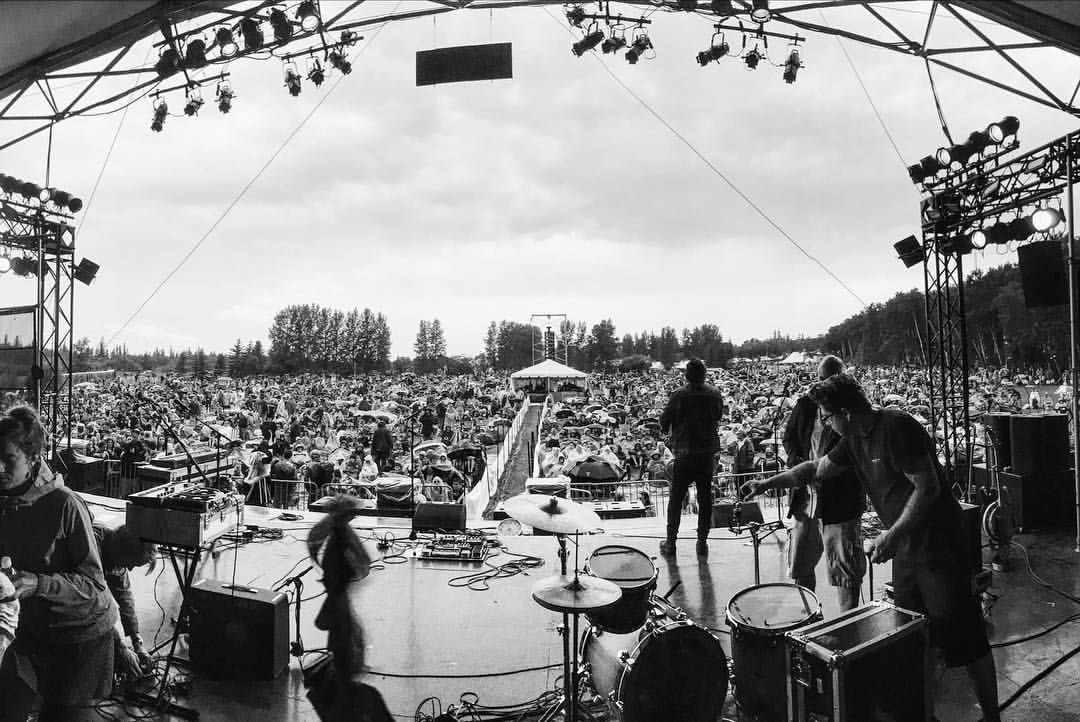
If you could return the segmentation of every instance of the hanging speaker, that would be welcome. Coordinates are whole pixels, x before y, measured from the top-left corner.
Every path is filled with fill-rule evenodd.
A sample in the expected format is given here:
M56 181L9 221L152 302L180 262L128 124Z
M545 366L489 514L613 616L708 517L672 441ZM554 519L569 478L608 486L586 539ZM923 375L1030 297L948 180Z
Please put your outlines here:
M512 43L507 43L489 44L440 48L416 53L416 86L445 83L512 78Z
M1038 241L1018 247L1018 258L1026 307L1042 307L1062 305L1068 302L1067 272L1062 245L1059 241Z

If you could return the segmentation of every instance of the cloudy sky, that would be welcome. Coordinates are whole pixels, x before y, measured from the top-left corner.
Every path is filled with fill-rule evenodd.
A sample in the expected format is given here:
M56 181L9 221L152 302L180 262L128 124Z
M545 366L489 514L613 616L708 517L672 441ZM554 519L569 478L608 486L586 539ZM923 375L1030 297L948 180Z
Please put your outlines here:
M66 121L56 127L52 160L53 183L87 198L101 174L94 201L79 215L78 251L102 265L94 285L77 287L76 336L127 344L131 350L196 347L223 351L237 339L264 339L275 311L295 302L382 311L391 322L394 355L410 355L419 319L441 318L451 354L477 354L490 320L528 321L533 313L565 313L575 320L613 319L619 333L713 323L735 341L772 334L817 334L862 308L858 299L777 231L778 226L869 304L922 284L918 269L903 269L891 244L918 229L918 195L903 166L945 144L924 68L918 59L816 34L800 47L805 66L792 86L781 81L781 69L764 62L752 73L736 58L700 68L694 56L709 45L712 27L700 17L658 12L650 29L657 57L631 66L621 56L572 56L564 13L557 7L464 12L364 29L351 74L289 97L278 59L233 61L234 110L222 116L207 90L207 104L196 119L182 116L183 97L173 94L164 133L150 132L151 102L145 98L123 113ZM1021 146L1027 150L1076 128L1076 119L944 70L934 72L944 116L957 139L1009 113L1021 117ZM513 42L514 79L416 88L414 51L484 42ZM36 138L2 152L0 171L38 181L44 176L45 142ZM1075 85L1078 59L1053 51L1031 51L1026 60ZM0 304L34 303L33 284L8 276L0 280ZM908 28L925 20L922 2L883 11L891 21ZM844 54L846 50L904 159L893 148ZM370 2L356 16L380 14L417 3ZM967 37L956 22L942 17L934 33ZM828 10L828 22L856 28L847 10ZM787 54L784 41L773 40L768 53L779 66ZM295 135L242 197L241 192L294 131ZM972 261L982 267L1011 258L993 251ZM988 59L986 67L1006 81L1014 78ZM729 32L725 40L737 51L742 38ZM0 124L4 139L15 134L14 124ZM992 25L982 27L997 38L1011 38ZM153 298L154 289L190 254Z

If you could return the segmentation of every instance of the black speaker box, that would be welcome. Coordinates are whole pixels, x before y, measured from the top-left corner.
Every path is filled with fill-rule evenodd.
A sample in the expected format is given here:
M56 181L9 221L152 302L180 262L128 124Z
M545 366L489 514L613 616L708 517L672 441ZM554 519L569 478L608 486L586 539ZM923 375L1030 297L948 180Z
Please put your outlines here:
M512 43L499 43L479 45L450 47L416 52L416 86L444 83L483 80L505 79L512 77Z
M466 526L466 509L464 504L445 502L424 502L416 505L411 527L415 530L464 530Z
M289 634L288 601L285 593L237 585L215 580L203 579L192 585L189 598L191 613L189 652L192 670L209 678L221 680L273 680L289 666Z
M1068 302L1067 272L1062 243L1058 241L1039 241L1020 246L1018 250L1018 259L1026 307L1039 307L1063 305Z
M1001 499L1003 507L1010 512L1015 525L1020 532L1036 531L1057 526L1072 524L1075 507L1075 482L1072 469L1052 471L1041 471L1033 474L1021 475L999 471L998 482L1001 488ZM974 480L978 485L990 487L990 477L984 465L976 464L974 468Z
M1013 414L1010 419L1010 443L1011 455L1010 472L1019 475L1035 474L1044 471L1057 471L1071 466L1068 439L1068 423L1066 414Z

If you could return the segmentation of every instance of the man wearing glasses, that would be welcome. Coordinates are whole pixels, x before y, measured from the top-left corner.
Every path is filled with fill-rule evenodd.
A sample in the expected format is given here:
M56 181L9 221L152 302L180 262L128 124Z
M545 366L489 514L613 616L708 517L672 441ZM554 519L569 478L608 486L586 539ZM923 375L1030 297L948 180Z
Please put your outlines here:
M972 591L959 503L953 496L936 455L934 443L918 421L909 414L896 408L873 409L858 383L844 373L814 384L808 395L822 410L821 420L842 437L840 443L818 461L808 461L768 479L745 483L740 491L749 498L771 488L833 483L833 477L853 468L886 529L869 546L868 554L874 564L893 560L893 584L897 606L926 614L930 621L932 642L941 650L947 667L966 666L986 722L999 722L996 674L978 599Z
M807 486L796 486L790 491L788 516L795 519L789 546L789 573L793 582L816 592L816 566L824 553L830 583L836 588L841 612L853 609L859 604L862 580L866 570L866 559L863 551L861 525L865 494L853 470L849 469L818 489L814 505ZM786 425L783 440L789 469L805 461L821 459L839 443L840 437L823 418L824 413L808 395L802 395L798 400ZM818 367L818 379L823 380L843 372L843 363L838 357L830 355L821 360Z

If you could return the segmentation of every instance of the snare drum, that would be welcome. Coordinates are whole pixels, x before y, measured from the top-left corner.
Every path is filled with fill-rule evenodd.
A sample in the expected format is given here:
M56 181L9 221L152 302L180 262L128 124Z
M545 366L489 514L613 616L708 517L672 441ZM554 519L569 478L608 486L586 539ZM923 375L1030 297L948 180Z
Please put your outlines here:
M704 629L685 619L660 618L656 626L650 626L638 634L612 634L591 628L586 632L581 649L584 672L599 696L607 702L615 719L621 722L715 722L721 714L727 691L728 673L727 660L719 641Z
M588 573L614 583L622 589L622 595L616 603L603 609L587 612L586 616L594 627L618 634L628 633L638 629L645 623L649 610L649 597L656 587L658 573L650 558L641 551L627 546L607 545L593 551L586 563Z
M732 598L727 609L726 620L732 631L731 638L736 700L744 712L753 717L765 720L784 720L787 713L787 692L785 650L785 633L822 619L820 602L813 592L797 585L785 583L768 583L744 589Z

